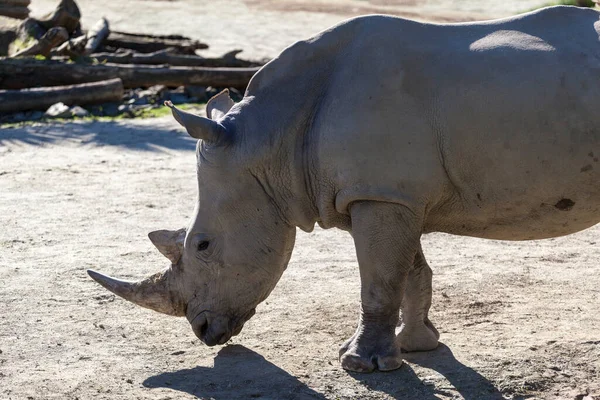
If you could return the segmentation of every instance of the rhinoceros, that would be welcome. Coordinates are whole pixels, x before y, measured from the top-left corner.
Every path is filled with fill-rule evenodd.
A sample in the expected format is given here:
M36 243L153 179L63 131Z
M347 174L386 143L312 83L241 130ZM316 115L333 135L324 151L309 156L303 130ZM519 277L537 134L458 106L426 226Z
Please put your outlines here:
M133 303L167 314L187 317L195 334L209 346L226 343L255 312L257 305L267 298L284 272L291 256L297 227L310 232L317 222L322 228L337 228L351 232L355 244L361 280L361 307L357 332L340 347L341 367L352 371L392 370L402 365L401 351L427 351L437 347L439 335L428 317L432 291L432 273L421 248L420 237L430 231L501 240L526 240L556 237L587 229L600 221L600 14L593 10L559 6L495 21L438 25L379 15L350 19L307 40L294 43L252 77L242 100L235 104L225 90L207 102L207 119L172 107L174 117L198 143L196 152L199 193L194 215L186 229L150 232L150 240L172 262L169 268L138 282L122 281L90 271L92 278L109 290Z

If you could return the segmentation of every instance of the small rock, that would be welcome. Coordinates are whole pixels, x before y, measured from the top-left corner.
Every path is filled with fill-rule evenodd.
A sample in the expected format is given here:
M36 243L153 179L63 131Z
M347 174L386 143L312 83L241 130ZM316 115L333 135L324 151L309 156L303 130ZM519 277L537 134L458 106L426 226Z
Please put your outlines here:
M132 379L127 379L126 382L130 384L134 384L133 383Z
M220 90L211 86L210 86L206 88L206 92L207 98L210 98L216 95L220 92Z
M185 353L185 351L177 351L175 352L174 352L170 355L181 355Z
M140 97L136 99L132 99L130 101L130 104L137 105L145 105L150 104L150 101L148 97ZM132 100L134 101L132 102L131 102Z
M169 91L163 94L162 98L165 100L169 100L174 104L179 104L188 103L190 102L190 98L182 91L184 90L175 89L177 90Z
M68 106L61 102L58 102L49 107L46 111L44 115L48 117L55 118L64 118L69 117L71 116L70 109Z
M73 106L70 110L72 116L77 117L84 117L89 115L89 112L83 108L79 106Z
M98 113L99 115L112 117L116 116L120 113L118 109L119 105L119 103L112 102L110 103L104 103L98 106L97 107ZM93 111L95 115L97 113Z
M190 85L185 87L185 93L191 98L193 98L200 102L206 101L208 100L207 95L207 87L203 86Z
M120 104L117 109L119 113L121 113L129 111L131 108L132 107L128 104Z
M32 121L36 121L42 119L44 116L44 112L40 111L33 111L29 113L28 118L28 119Z
M136 97L141 100L142 99L146 99L147 102L154 103L158 102L163 94L167 89L167 87L163 85L155 85L140 91L136 93Z

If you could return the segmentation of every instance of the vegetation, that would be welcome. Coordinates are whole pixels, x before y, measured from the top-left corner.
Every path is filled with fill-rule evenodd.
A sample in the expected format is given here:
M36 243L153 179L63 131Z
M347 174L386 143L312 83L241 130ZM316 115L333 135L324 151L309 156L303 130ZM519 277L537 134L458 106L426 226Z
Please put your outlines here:
M547 6L566 5L582 7L594 7L595 5L594 1L590 0L560 0L558 1L553 1L546 4L545 7Z

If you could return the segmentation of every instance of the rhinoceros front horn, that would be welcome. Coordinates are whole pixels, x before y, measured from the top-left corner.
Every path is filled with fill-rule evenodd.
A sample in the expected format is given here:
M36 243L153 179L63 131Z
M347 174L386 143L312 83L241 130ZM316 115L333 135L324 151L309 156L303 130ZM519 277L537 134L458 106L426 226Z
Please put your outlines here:
M167 269L140 281L134 282L119 280L99 273L92 270L87 271L91 278L108 290L117 295L133 303L152 310L166 314L176 316L184 316L185 314L183 305L171 286L170 277L171 270Z

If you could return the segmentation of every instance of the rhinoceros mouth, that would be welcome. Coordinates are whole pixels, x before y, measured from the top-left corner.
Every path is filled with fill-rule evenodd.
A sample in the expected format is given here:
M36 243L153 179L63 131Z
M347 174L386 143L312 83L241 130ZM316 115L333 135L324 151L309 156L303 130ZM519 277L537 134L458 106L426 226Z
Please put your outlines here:
M255 313L255 307L239 317L235 318L217 314L206 310L199 313L190 323L195 334L202 342L209 346L221 345L226 343L232 337L238 335L241 331L244 325Z

